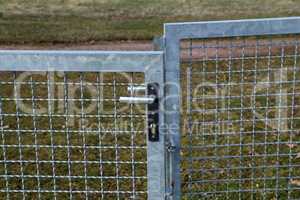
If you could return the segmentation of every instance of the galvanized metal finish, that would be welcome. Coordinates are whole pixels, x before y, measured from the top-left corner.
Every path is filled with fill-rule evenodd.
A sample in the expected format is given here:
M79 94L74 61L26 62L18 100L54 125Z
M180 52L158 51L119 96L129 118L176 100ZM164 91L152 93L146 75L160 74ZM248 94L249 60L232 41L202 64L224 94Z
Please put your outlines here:
M164 79L163 75L164 73L164 69L159 67L154 68L149 68L148 73L145 73L145 77L146 83L157 83L160 87L158 96L160 104L159 120L160 120L159 126L159 130L160 138L158 142L148 142L147 148L148 154L147 158L149 163L148 168L148 177L152 177L148 179L148 185L149 197L151 200L158 199L165 199L166 193L166 181L165 176L166 166L165 153L166 155L165 143L165 139L166 131L164 126L164 107L163 103L164 95L164 90L162 89L164 84ZM145 94L148 95L148 93ZM148 114L148 109L147 112Z
M180 75L180 52L179 50L180 38L175 37L174 32L168 30L168 24L165 27L165 39L164 43L165 59L165 109L166 112L165 117L165 124L168 130L168 146L169 152L167 156L168 162L167 162L169 170L167 174L167 185L169 186L168 191L169 195L169 199L180 199L181 194L180 193L181 189L180 176L180 136L180 110L181 106L180 101L181 96Z
M133 93L133 94L137 93L141 93L146 94L146 91L147 87L145 86L138 86L130 85L127 89L129 93Z
M120 96L119 101L123 103L134 104L150 104L154 102L155 98L153 97L121 97Z
M168 183L174 186L171 190L170 199L186 198L191 199L250 199L295 199L299 198L300 189L298 183L299 175L296 171L298 155L296 148L297 144L296 133L299 129L297 117L298 110L297 91L299 87L298 80L298 43L295 38L289 39L285 38L282 42L275 42L271 39L263 40L246 38L235 43L222 41L226 38L232 38L254 36L274 36L300 33L300 17L286 18L188 23L182 23L166 24L164 37L166 96L167 101L165 105L167 112L165 121L168 126L168 140L170 144L170 169ZM227 128L231 123L239 130L226 131L221 134L217 131L225 124ZM265 74L267 76L276 71L275 80L269 79L260 80ZM277 131L269 128L271 121L277 121ZM210 89L218 91L217 95L210 95ZM214 127L212 133L205 129L210 125ZM289 131L281 128L288 122ZM268 112L280 111L276 117ZM253 89L255 93L250 93L246 85ZM172 125L182 123L182 133L180 127ZM226 87L226 91L220 94L220 89ZM267 85L269 89L262 89L262 84ZM194 130L193 127L196 123L200 129ZM188 110L181 110L182 104ZM264 109L262 116L257 113ZM292 64L286 64L290 58ZM288 111L288 115L284 114L283 110ZM199 95L198 90L205 91ZM188 119L180 118L181 114ZM208 38L216 40L208 42ZM186 88L182 88L183 80ZM252 54L246 53L247 48ZM266 64L260 64L263 59ZM280 91L274 92L274 87ZM268 124L260 128L263 123ZM182 95L184 100L179 99ZM183 49L180 48L183 43Z
M161 60L162 52L155 51L143 52L132 52L88 51L10 51L0 50L0 57L1 71L51 71L66 71L79 72L83 71L90 72L145 72L151 67L154 67L161 64Z
M267 35L275 35L294 34L298 34L300 31L299 23L300 17L290 17L286 18L275 18L243 20L212 21L200 22L176 23L171 23L165 24L165 34L166 38L171 39L171 38L179 40L184 39L197 39L227 37L255 36L260 35L260 36Z
M165 164L163 159L164 155L164 130L160 131L162 140L156 143L147 143L146 122L146 106L129 105L119 102L119 97L126 95L128 86L142 87L149 82L163 83L163 52L138 52L40 51L0 51L0 124L1 128L0 191L0 199L48 199L151 199L156 200L165 198ZM164 116L160 113L162 121ZM163 96L162 90L159 97Z

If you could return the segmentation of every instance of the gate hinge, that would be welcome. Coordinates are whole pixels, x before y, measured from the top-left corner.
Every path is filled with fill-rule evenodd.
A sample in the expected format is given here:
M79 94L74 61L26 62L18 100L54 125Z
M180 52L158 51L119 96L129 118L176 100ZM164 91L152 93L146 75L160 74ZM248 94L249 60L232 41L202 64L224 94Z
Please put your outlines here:
M166 148L169 153L171 153L175 152L176 148L177 147L170 142L167 142L166 144Z
M173 197L172 193L166 193L165 196L165 200L172 200L173 198Z
M173 200L174 198L173 194L175 193L173 193L174 189L174 184L172 183L167 189L165 196L165 199L168 200Z

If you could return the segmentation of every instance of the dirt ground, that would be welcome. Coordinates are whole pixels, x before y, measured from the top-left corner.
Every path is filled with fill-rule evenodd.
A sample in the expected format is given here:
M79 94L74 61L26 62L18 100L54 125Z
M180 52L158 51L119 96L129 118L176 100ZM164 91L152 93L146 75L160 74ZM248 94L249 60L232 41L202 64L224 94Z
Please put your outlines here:
M122 51L126 50L131 51L140 51L153 50L153 48L152 41L121 41L117 42L113 41L115 42L94 42L78 44L70 44L60 43L56 44L50 43L41 44L37 44L29 45L31 44L15 45L1 45L0 43L0 49L3 50L101 50L110 51L108 50L115 51Z

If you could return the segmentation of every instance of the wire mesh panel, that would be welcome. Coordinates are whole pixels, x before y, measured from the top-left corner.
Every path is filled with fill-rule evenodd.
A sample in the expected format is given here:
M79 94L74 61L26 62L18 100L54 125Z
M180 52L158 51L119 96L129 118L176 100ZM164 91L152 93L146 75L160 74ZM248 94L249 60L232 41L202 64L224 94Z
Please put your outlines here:
M181 41L181 85L185 88L183 92L183 102L184 106L182 136L182 160L181 164L182 174L182 187L183 199L300 199L300 142L299 138L300 124L300 95L299 36L283 37L274 37L255 37L199 40L195 39Z
M147 199L147 153L145 126L145 107L141 105L137 106L118 103L120 95L127 95L127 86L132 85L144 85L144 73L56 72L2 72L0 74L0 132L1 137L0 150L0 199L126 199Z

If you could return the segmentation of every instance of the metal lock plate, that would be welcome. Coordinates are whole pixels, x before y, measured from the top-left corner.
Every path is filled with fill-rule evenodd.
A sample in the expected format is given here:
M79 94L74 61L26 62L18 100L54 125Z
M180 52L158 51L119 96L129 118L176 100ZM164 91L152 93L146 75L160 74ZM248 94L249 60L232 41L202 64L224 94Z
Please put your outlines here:
M156 83L151 83L147 85L147 92L150 97L154 98L154 100L152 103L148 104L148 140L152 142L158 142L159 140L159 96L159 85Z

